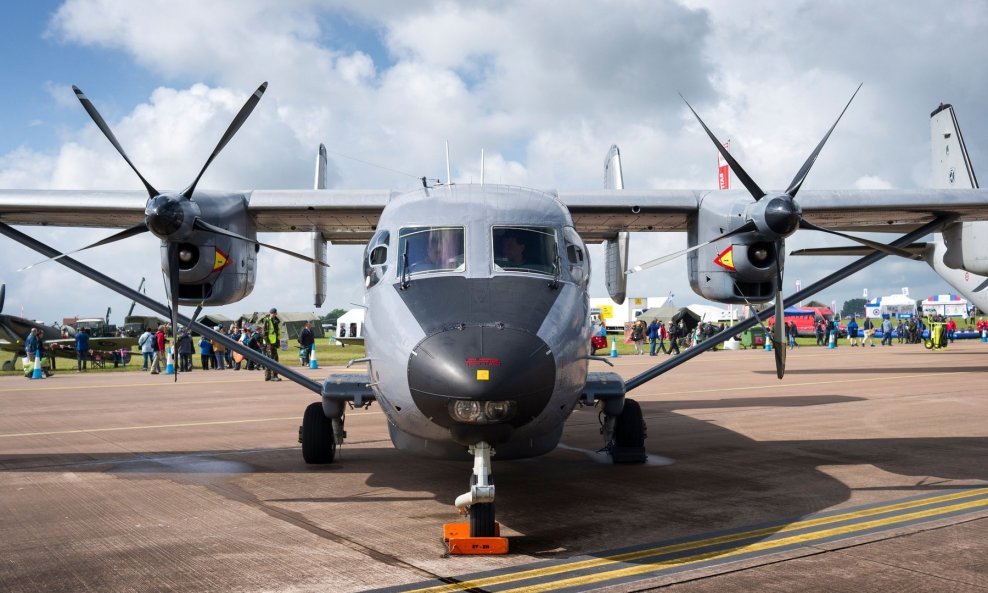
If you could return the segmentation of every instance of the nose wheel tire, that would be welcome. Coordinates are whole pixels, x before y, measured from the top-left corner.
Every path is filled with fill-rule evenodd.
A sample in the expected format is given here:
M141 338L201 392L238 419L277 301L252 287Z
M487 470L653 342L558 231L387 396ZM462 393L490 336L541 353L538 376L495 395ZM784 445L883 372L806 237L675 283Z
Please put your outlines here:
M492 537L498 535L495 519L495 503L478 503L471 505L469 509L470 525L470 533L472 537Z
M303 458L306 463L313 464L327 464L335 461L336 447L331 420L325 416L321 402L314 402L305 409L300 435Z

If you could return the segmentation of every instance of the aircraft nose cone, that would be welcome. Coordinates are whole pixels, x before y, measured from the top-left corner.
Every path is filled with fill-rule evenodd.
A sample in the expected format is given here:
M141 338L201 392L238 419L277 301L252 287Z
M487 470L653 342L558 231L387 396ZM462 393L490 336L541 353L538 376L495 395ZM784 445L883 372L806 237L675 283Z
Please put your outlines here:
M160 238L164 239L181 229L185 218L185 210L180 199L173 196L159 195L149 201L145 209L146 224L153 233Z
M457 424L449 410L452 401L469 400L483 402L513 402L513 413L500 424L518 427L538 416L550 399L555 385L555 359L545 342L529 331L504 327L499 325L463 325L428 336L414 349L409 359L408 380L413 400L421 411L435 423L451 428ZM483 432L485 427L477 427L477 431L467 432Z
M801 215L801 210L794 200L790 197L788 195L771 198L765 208L764 215L765 222L771 231L783 237L790 235L797 229Z

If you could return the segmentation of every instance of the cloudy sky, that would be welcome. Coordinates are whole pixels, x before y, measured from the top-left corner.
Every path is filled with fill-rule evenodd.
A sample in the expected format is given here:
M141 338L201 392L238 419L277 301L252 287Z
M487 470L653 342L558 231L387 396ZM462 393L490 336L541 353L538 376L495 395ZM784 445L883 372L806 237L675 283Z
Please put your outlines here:
M11 3L0 25L5 90L0 96L0 188L141 189L140 183L76 102L70 87L76 83L93 100L141 172L158 188L183 188L190 182L245 99L264 80L271 86L253 115L203 178L200 189L311 188L314 156L320 141L331 150L331 184L339 188L412 188L420 176L445 177L444 141L449 141L454 181L480 180L480 149L486 153L486 180L541 188L582 189L601 187L603 156L614 142L621 147L627 188L714 188L716 154L677 94L685 95L763 188L785 187L858 85L865 83L804 185L805 189L929 187L929 114L941 101L954 104L978 174L988 160L985 61L988 56L988 5L981 0L941 2L758 1L500 2L309 1L71 0ZM0 274L7 287L5 312L49 321L72 315L103 315L108 305L119 323L130 303L57 264L15 272L38 256L4 238ZM262 249L258 284L249 299L222 310L313 310L309 265ZM918 297L951 290L923 264L901 261L878 264L818 296L823 302L902 291ZM149 296L164 299L157 240L143 234L78 258L135 287L146 276ZM330 293L323 311L361 301L360 248L330 246ZM630 278L630 296L675 296L678 304L702 302L689 288L683 259ZM804 286L847 262L840 258L788 258L786 273L787 293L798 278ZM685 247L685 234L632 236L631 264ZM26 231L64 251L91 242L110 231L32 228ZM262 240L298 250L307 249L306 235L263 235ZM593 296L604 296L602 251L593 249ZM826 239L804 230L788 241L788 249L829 244Z

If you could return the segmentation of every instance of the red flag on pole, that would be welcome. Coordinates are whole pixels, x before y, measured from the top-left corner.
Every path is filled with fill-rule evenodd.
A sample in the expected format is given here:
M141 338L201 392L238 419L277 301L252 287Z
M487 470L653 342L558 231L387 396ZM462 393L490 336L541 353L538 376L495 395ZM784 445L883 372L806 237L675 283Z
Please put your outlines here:
M720 190L726 190L730 189L730 169L727 162L718 151L717 161L718 159L718 185ZM729 153L730 147L730 138L724 143L724 147Z

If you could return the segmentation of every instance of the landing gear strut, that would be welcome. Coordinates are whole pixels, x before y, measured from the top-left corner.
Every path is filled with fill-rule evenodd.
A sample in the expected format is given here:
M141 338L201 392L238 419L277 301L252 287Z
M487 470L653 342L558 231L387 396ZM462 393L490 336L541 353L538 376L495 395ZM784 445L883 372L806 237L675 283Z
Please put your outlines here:
M492 449L488 443L482 442L470 446L470 452L475 456L470 491L457 497L455 503L460 512L469 515L469 523L449 523L444 525L444 538L450 554L458 555L471 554L506 554L508 550L508 539L500 536L499 524L495 520L495 489L491 476L491 459Z

